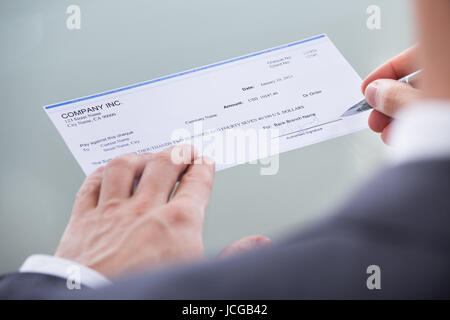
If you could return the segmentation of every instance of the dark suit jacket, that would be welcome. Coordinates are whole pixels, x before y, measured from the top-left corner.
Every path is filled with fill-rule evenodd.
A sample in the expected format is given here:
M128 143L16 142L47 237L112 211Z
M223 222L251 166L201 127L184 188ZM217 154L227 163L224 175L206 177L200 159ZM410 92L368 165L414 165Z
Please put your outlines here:
M347 203L329 218L305 231L294 234L288 239L269 249L229 259L142 275L116 282L113 286L95 290L67 290L65 280L38 274L13 274L3 276L0 280L0 298L122 298L145 299L239 299L365 298L450 298L450 160L410 163L383 171L365 184ZM381 290L368 290L366 283L368 276L367 267L371 265L378 265L381 270Z

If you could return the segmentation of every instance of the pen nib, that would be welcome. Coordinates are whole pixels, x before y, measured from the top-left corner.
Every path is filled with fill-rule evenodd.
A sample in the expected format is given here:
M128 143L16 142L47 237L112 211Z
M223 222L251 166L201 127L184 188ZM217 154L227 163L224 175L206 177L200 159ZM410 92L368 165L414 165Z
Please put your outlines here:
M362 112L372 109L370 105L364 100L362 100L350 108L343 114L342 113L341 117L346 117L361 113Z

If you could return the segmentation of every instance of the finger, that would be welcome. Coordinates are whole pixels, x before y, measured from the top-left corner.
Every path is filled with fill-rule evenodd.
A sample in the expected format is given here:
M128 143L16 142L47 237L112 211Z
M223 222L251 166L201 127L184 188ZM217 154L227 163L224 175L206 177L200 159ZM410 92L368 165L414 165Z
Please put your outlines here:
M362 84L362 92L364 93L368 85L374 81L380 79L392 79L397 80L402 78L418 70L419 68L418 55L418 47L414 46L395 57L378 68L374 71L366 78Z
M387 145L390 145L390 135L392 128L392 124L388 124L384 129L381 134L381 138L383 142Z
M374 132L381 133L387 125L388 125L392 122L392 118L376 110L373 110L370 115L368 121L369 126Z
M215 171L215 166L213 160L209 158L201 158L196 159L195 163L189 167L181 179L180 183L170 203L185 209L186 213L194 212L199 215L195 217L195 221L202 223L212 189Z
M422 79L424 96L429 99L450 100L450 65L449 61L450 53L450 42L448 38L450 27L450 0L436 0L434 1L415 1L417 16L419 41L421 44L421 52L424 63Z
M420 98L420 91L407 84L393 80L387 79L381 79L373 82L366 88L365 95L366 101L375 109L388 116L393 116L404 106Z
M145 168L135 193L135 197L143 197L149 205L155 205L167 203L176 183L180 176L193 161L195 159L196 153L195 149L189 145L180 145L166 150L157 154L154 154Z
M112 199L122 199L129 198L133 191L135 180L141 173L149 159L150 155L144 155L128 154L111 160L105 168L103 176L103 181L100 193L99 203L104 203Z
M102 182L104 167L100 167L86 178L79 190L74 203L73 214L81 214L87 211L96 207L98 203L99 195Z
M257 249L268 247L272 246L272 242L268 237L260 236L249 236L232 243L225 248L219 253L218 258L228 257L233 256L251 251Z

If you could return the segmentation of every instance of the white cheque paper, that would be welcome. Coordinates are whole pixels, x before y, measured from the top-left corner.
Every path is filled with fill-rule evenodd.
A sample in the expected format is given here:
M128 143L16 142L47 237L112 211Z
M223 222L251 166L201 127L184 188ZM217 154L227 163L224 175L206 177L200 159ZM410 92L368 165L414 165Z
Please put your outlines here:
M202 153L215 159L217 169L221 169L294 149L354 132L367 127L367 112L344 118L340 117L345 111L363 98L360 89L361 79L325 34L319 36L176 74L115 90L44 107L47 113L86 174L90 173L117 156L128 153L155 153L177 144L193 144Z

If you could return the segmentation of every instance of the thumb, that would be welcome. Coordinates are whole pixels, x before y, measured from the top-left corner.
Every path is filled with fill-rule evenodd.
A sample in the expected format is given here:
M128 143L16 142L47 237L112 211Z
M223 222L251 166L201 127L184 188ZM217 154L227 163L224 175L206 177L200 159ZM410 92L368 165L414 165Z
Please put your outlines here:
M420 94L420 91L412 87L411 85L394 80L388 79L380 79L370 83L365 92L366 101L375 109L383 113L384 114L392 117L402 108L406 105L418 99Z
M234 242L226 247L219 253L218 258L228 257L233 256L251 251L255 249L262 248L270 246L273 242L268 238L263 236L259 236L253 235L255 236L249 236Z

